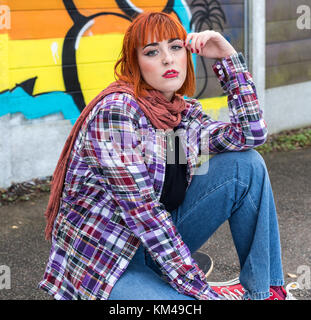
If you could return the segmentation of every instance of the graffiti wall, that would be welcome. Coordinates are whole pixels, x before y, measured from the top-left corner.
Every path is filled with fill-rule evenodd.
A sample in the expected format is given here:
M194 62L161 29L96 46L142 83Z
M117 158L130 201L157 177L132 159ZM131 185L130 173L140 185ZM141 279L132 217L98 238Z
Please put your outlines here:
M135 14L144 11L163 11L178 17L188 32L212 29L223 32L227 39L239 50L243 52L243 1L163 0L152 1L140 0L133 1L119 0L42 0L11 0L1 2L0 58L1 62L0 101L0 116L9 113L21 112L27 120L59 112L73 123L86 104L105 87L114 80L113 67L120 53L123 35ZM195 65L198 84L196 98L201 99L204 107L214 113L220 108L226 106L226 99L219 97L223 94L211 68L212 61L208 61L193 54L193 60Z
M68 132L87 103L114 80L113 67L120 53L124 33L135 15L144 11L162 11L177 17L181 21L187 32L211 29L222 32L238 51L244 51L243 28L244 0L238 0L110 0L0 0L0 132L2 136L0 143L0 166L6 169L0 173L0 186L8 185L10 181L24 181L33 177L51 175ZM217 120L222 113L227 114L227 99L224 95L211 67L213 62L193 54L197 83L196 97L200 100L206 112Z

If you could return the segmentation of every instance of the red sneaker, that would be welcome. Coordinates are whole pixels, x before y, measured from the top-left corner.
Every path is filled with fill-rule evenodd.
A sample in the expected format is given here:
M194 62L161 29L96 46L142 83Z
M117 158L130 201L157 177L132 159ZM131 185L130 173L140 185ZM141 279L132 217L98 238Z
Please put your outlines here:
M239 278L235 278L226 282L208 282L211 288L222 297L223 297L228 300L243 300L243 297L245 293L244 289L240 283Z
M270 297L264 300L285 300L287 295L286 292L282 286L278 286L280 287L270 287Z
M244 287L240 284L239 278L235 278L226 282L208 282L211 288L222 297L228 300L242 300L245 293ZM297 300L289 291L291 289L298 289L299 287L298 283L294 282L287 285L286 290L281 286L277 287L270 287L270 297L264 300Z
M299 288L299 284L296 282L291 282L293 283L289 283L286 287L286 289L285 290L283 286L274 286L270 287L270 297L265 300L297 300L290 292L289 290L292 289L294 290Z

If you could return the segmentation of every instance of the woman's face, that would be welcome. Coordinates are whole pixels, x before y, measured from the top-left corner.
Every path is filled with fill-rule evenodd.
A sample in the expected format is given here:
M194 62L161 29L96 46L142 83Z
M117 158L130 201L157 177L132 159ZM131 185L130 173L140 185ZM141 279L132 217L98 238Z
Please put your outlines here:
M179 39L171 39L167 40L164 40L160 42L155 42L151 43L148 40L148 44L144 47L140 46L137 50L138 62L142 76L146 83L147 83L154 88L162 92L166 98L170 101L176 91L178 91L182 86L186 78L187 70L187 54L186 49L183 45L183 41Z

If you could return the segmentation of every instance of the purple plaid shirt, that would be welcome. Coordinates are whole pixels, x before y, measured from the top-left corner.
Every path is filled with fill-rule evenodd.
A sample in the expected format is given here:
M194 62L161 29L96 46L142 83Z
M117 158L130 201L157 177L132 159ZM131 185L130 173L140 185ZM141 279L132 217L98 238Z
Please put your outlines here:
M51 250L44 277L38 286L58 299L108 299L113 286L126 269L140 244L146 248L163 273L163 279L179 292L200 299L214 299L203 272L198 266L174 225L170 214L159 201L164 182L166 159L166 133L162 130L156 130L145 116L132 95L117 92L108 95L95 106L84 123L75 142L69 161L60 208L54 225ZM186 107L177 131L187 158L187 180L189 185L197 167L201 155L244 150L258 146L265 142L267 135L267 128L259 107L254 84L245 64L243 55L239 53L215 62L213 68L228 99L230 123L213 120L203 112L200 102L194 99L186 99Z

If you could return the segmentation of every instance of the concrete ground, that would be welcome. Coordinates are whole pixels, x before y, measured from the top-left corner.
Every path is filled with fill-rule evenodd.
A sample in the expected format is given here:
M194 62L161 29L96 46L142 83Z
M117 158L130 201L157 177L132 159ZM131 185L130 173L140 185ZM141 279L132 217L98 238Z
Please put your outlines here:
M307 149L281 153L272 153L264 156L269 173L278 214L282 250L283 268L286 285L297 280L302 281L303 290L290 291L300 300L311 300L311 281L310 277L311 269L311 160L311 148ZM201 247L199 251L208 253L214 261L214 268L208 279L210 281L222 281L237 277L239 273L239 263L235 248L232 240L228 223L227 222L222 225L208 241ZM298 278L292 278L288 275L296 275Z
M310 280L311 256L311 148L306 149L281 153L273 153L264 156L269 172L278 212L281 238L284 271L286 284L299 280L305 288L291 292L300 300L311 300ZM52 298L37 288L37 284L41 280L49 253L50 245L44 238L43 234L45 222L43 214L48 201L48 193L33 200L0 207L0 265L7 265L10 269L11 289L0 288L0 299L19 300L47 300ZM239 275L239 263L229 229L228 223L224 223L216 232L198 251L206 252L213 258L214 268L208 279L212 281L219 281L228 280ZM4 279L5 274L0 266L0 280ZM290 278L296 275L296 278Z

